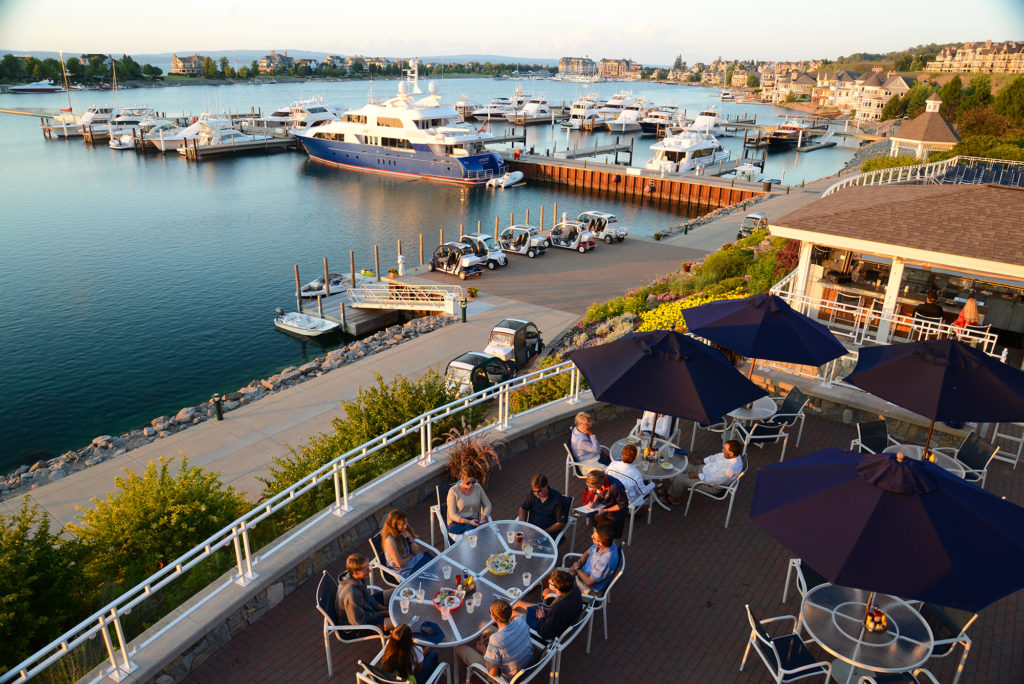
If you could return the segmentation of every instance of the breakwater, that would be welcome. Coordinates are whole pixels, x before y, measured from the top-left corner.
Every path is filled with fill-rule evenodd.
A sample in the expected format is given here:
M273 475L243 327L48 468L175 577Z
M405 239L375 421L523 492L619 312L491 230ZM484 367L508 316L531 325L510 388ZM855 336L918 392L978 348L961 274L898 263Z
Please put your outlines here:
M0 479L0 500L20 495L35 488L61 479L70 474L121 455L131 450L181 431L193 425L212 419L217 413L212 399L195 406L184 407L172 416L161 416L152 420L149 425L118 436L102 435L95 437L89 445L48 460L40 460L31 465L23 465ZM358 360L418 337L455 322L454 318L443 316L427 316L399 325L392 326L375 334L331 351L300 366L291 366L269 377L253 381L221 398L223 412L230 411Z

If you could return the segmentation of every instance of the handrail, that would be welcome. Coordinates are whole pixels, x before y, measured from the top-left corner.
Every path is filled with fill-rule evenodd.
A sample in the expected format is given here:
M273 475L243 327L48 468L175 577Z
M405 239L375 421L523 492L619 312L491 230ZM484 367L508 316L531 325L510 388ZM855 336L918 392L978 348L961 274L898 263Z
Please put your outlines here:
M443 309L447 299L461 299L465 297L462 287L450 285L412 285L405 283L369 283L349 290L350 299L353 306L388 308L422 308Z
M523 416L561 401L578 403L582 376L570 360L559 364L523 375L466 396L423 414L335 458L268 500L261 503L124 593L0 676L0 683L26 681L39 674L86 641L101 633L106 650L108 666L102 667L96 681L111 677L118 680L137 668L130 658L151 644L205 603L208 597L179 614L160 630L129 650L120 619L152 595L219 550L230 546L235 550L236 568L230 580L215 587L211 597L236 585L246 586L258 577L256 570L262 561L287 546L310 526L331 515L340 517L350 510L352 501L392 481L396 475L414 467L425 467L433 463L435 453L433 427L435 423L472 407L497 400L498 414L495 421L476 430L472 435L491 429L506 430L513 416ZM335 500L330 506L255 552L250 547L249 530L328 480L334 484ZM418 433L420 437L420 455L351 492L349 488L348 468L395 442ZM564 374L570 377L568 392L550 402L511 414L511 392ZM117 642L115 646L107 627L113 625Z
M1024 162L1003 160L988 158L959 155L948 159L924 164L908 166L893 167L857 174L837 182L827 188L821 195L822 199L841 189L852 186L909 183L930 181L945 173L948 168L962 163L970 165L980 163L1013 166L1024 166Z

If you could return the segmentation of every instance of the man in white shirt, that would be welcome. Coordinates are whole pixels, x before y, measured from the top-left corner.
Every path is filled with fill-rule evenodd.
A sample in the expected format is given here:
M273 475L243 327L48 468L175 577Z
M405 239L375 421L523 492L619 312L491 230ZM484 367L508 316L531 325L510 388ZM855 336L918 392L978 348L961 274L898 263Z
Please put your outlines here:
M637 447L631 444L626 444L622 450L621 461L613 461L606 469L606 473L616 478L623 485L630 502L638 501L654 488L654 483L645 483L642 472L633 464L638 454Z
M639 426L639 433L649 437L653 427L657 437L667 440L671 438L672 428L674 417L667 415L659 415L655 428L655 413L650 411L644 411Z
M736 440L727 440L723 446L723 452L706 457L703 465L690 464L686 472L676 478L669 489L668 498L669 502L677 505L682 503L682 494L688 489L701 482L718 487L724 487L736 480L743 471L744 463L741 455L742 443Z

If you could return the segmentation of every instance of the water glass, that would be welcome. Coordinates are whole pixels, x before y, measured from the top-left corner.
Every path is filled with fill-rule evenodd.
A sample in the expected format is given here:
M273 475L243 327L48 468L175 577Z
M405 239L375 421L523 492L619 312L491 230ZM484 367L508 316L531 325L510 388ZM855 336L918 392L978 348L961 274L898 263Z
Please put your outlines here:
M467 600L464 605L467 614L472 614L474 611L476 605L474 600Z
M532 579L532 574L529 572L522 572L522 581L524 586L529 586Z
M508 531L506 534L506 538L509 545L513 544L515 540L516 533L513 531Z
M407 599L401 599L400 604L401 612L404 614L408 613L410 606L410 601Z
M451 620L451 613L450 609L446 607L442 607L440 610L442 620L447 621Z
M466 536L470 547L472 548L476 548L477 542L477 537L475 534L471 534Z
M534 551L532 544L526 543L523 548L524 555L526 559L531 559Z
M473 604L476 606L480 606L483 600L483 596L481 592L478 591L473 594Z
M448 565L443 565L442 570L443 578L446 580L450 579L452 571L452 566Z
M421 583L418 587L416 591L416 597L418 601L423 601L425 596L425 591L423 588Z

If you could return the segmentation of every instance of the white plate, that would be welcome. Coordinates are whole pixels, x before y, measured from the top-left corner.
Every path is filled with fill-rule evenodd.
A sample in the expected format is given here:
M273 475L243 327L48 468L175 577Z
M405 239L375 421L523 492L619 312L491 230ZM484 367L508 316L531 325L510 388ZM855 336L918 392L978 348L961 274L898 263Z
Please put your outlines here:
M515 599L519 598L522 594L522 590L517 587L511 587L506 592L509 597Z
M408 600L414 598L416 594L415 590L410 587L404 587L399 593L399 598Z
M664 461L660 464L663 469L674 469L674 465L670 462L668 461Z

